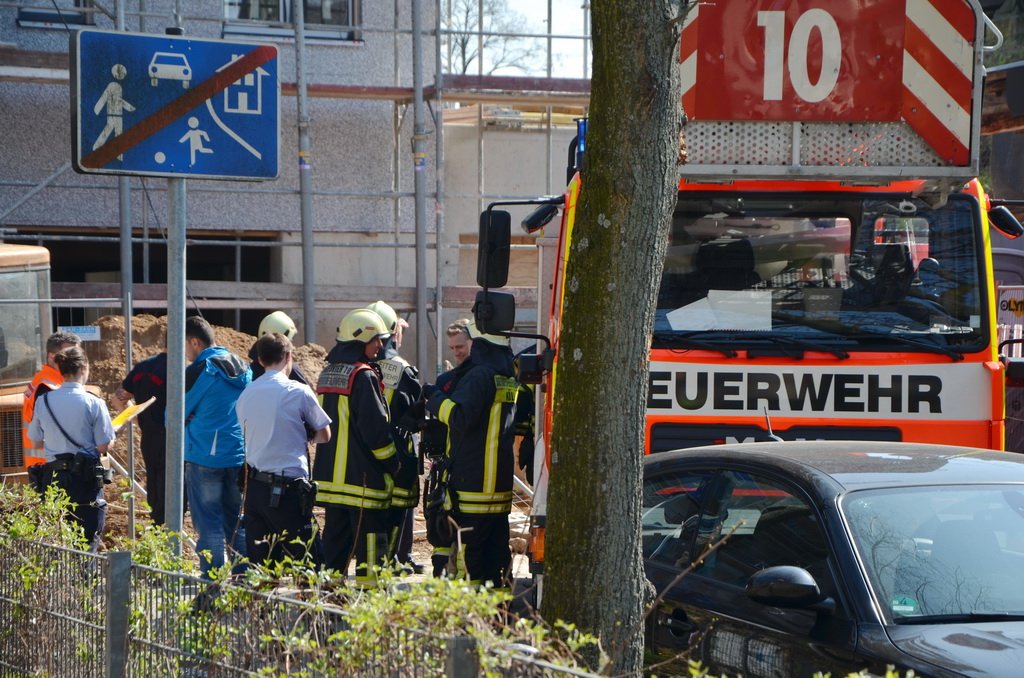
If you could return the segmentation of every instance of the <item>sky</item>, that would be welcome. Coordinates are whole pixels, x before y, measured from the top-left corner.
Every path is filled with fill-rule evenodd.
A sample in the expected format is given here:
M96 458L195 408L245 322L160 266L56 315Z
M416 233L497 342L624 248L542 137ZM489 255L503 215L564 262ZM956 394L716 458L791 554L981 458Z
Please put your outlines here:
M574 39L568 36L580 36L584 35L585 21L584 0L510 0L508 7L524 16L532 32L547 33L546 21L549 1L551 5L552 13L553 35L566 37L552 39L552 77L581 78L585 76L589 77L589 58L584 62L584 45L590 46L578 37ZM526 75L542 76L546 74L546 55L547 39L539 38L535 42L541 47L535 69ZM498 73L504 75L524 75L521 70L507 69ZM590 17L586 18L588 27Z

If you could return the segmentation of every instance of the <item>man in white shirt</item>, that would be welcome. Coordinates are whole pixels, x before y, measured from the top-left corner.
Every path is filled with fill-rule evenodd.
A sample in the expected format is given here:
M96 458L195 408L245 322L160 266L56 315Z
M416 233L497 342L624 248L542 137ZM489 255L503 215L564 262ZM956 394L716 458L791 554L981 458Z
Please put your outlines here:
M260 337L256 344L258 359L267 372L247 386L238 400L236 410L245 437L247 476L244 510L248 554L251 562L279 561L286 555L298 560L308 555L314 565L322 565L322 550L312 513L317 488L311 483L308 444L326 442L331 438L331 419L321 407L309 386L289 379L292 366L293 344L281 333L271 333Z

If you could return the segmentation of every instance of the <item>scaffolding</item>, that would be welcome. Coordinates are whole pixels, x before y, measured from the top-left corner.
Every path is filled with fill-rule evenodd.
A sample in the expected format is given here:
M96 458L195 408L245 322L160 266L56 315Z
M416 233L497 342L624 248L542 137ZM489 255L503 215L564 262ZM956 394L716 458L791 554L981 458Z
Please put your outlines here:
M483 171L485 153L484 136L488 129L506 129L515 124L546 134L545 191L561 190L561 179L553 170L552 132L582 114L590 97L587 78L554 78L554 50L559 41L578 41L585 52L589 36L547 30L543 32L513 32L493 30L483 2L478 0L478 25L471 39L477 41L476 74L444 74L445 64L451 64L453 36L462 36L473 27L453 28L453 0L439 0L433 5L434 23L420 32L433 39L431 46L412 56L422 67L432 60L433 82L408 84L399 72L399 54L416 31L400 22L397 4L392 26L357 25L340 28L368 36L385 36L392 43L394 70L387 83L343 84L316 78L325 66L309 65L306 83L300 66L294 82L281 82L282 94L295 98L301 110L304 97L389 102L392 109L391 160L393 169L390 190L366 191L312 190L312 199L389 201L392 224L389 238L368 238L357 232L335 231L317 226L312 231L315 248L334 248L351 253L383 249L393 251L394 273L389 285L316 284L316 305L323 309L350 308L384 297L402 313L417 313L417 335L433 335L438 340L433 350L416 345L420 365L429 353L440 364L445 309L466 313L472 304L473 290L446 268L476 249L473 235L446 233L446 202L450 196L476 201L479 210L487 201L517 196L486 190ZM64 162L42 179L31 181L0 177L0 188L15 189L14 202L0 203L0 239L41 243L114 242L124 239L112 228L58 229L14 223L9 218L47 189L62 191L81 190L81 185L67 179L70 163ZM310 284L281 282L255 284L242 278L241 265L234 266L234 280L189 281L189 292L200 308L235 309L236 321L242 309L296 308ZM161 245L159 213L152 208L153 196L163 192L150 181L135 177L124 182L132 192L141 191L143 208L130 227L130 244L142 248L143 278L131 286L132 309L160 311L167 298L166 286L150 281L149 248ZM226 18L188 15L176 1L170 14L147 10L146 0L138 0L137 7L119 1L110 9L97 2L64 10L62 22L73 16L77 25L98 25L123 16L124 25L142 32L170 23L228 25ZM67 52L20 49L0 40L0 82L69 85ZM477 185L445 187L444 124L448 117L476 125ZM415 142L433 141L425 150L433 156L435 182L428 192L417 192L402 183L405 158L402 133L419 96L429 106L430 115L412 135ZM526 41L544 45L545 64L542 76L488 74L488 47L491 40ZM264 240L250 240L247 232L190 233L187 246L227 247L236 265L249 248L303 248L297 228L273 233L258 233ZM123 291L112 282L69 283L54 283L55 296L124 297ZM411 250L434 252L433 285L424 291L427 261L417 260L416 285L399 280L399 257ZM433 228L418 229L413 241L402 231L403 203L414 200L417 215L433 213ZM55 6L41 3L0 2L1 7L36 20ZM309 62L295 24L268 23L269 29L294 32L294 59ZM245 189L247 193L295 196L295 189L268 184ZM202 194L233 193L236 189L205 185L193 189ZM549 28L561 0L545 0ZM524 300L536 299L534 289L522 289ZM579 6L586 31L586 4ZM108 184L97 190L110 192Z

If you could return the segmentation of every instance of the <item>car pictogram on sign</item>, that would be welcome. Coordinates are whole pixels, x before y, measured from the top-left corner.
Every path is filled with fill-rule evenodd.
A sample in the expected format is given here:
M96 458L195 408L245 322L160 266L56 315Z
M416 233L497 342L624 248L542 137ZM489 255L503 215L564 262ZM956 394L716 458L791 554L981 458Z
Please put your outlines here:
M151 81L151 85L155 87L161 79L182 81L183 88L188 88L192 77L192 71L186 58L183 54L168 52L156 52L150 62L148 69Z

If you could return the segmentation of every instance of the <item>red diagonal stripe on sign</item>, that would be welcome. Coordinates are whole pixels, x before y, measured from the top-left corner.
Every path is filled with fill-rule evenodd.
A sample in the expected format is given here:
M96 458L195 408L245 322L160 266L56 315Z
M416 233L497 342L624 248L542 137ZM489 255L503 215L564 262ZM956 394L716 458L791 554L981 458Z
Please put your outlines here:
M946 92L966 110L970 111L973 90L971 80L964 75L947 55L912 22L908 21L906 25L904 46L906 50L936 81Z
M83 167L100 168L133 147L172 123L248 74L276 57L277 50L270 46L257 46L257 47L181 96L82 158L80 163Z
M961 166L969 164L969 149L954 136L943 124L940 120L929 111L926 105L922 102L908 89L904 86L903 95L902 116L936 153L940 158L949 163Z

